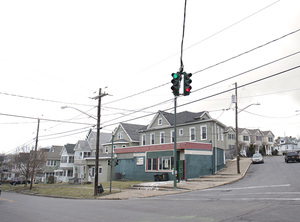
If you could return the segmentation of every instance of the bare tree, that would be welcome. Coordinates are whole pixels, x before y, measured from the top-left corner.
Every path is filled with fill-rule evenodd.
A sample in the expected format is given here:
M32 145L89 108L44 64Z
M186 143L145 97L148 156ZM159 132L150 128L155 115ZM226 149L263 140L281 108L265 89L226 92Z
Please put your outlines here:
M23 176L25 180L25 186L27 186L27 182L29 179L31 175L30 175L32 171L34 159L34 155L35 151L31 151L28 153L21 153L15 154L14 159L14 163L16 171L16 174L20 176ZM36 154L36 163L34 172L37 173L41 172L42 171L45 164L45 160L46 160L44 151L37 151Z

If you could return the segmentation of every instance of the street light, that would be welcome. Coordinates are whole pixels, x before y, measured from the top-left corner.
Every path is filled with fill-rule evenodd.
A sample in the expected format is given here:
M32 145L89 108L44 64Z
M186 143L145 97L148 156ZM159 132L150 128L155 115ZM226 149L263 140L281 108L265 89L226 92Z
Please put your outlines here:
M99 157L100 139L100 126L101 108L101 98L106 95L109 95L105 93L101 93L101 87L99 90L99 94L96 96L91 99L93 99L98 100L98 104L97 108L98 108L97 114L97 118L94 117L74 107L66 106L60 107L63 109L67 108L71 108L76 110L96 120L97 120L97 130L96 143L96 147L95 166L95 172L94 191L94 196L97 196L98 194L98 180L99 174L98 176L99 164Z
M74 107L70 106L62 106L61 109L64 109L69 108L74 109L92 118L96 120L98 119L94 117L85 112L82 111Z
M253 105L260 105L260 103L253 103L249 105L237 112L239 113L243 111L249 107Z
M237 166L237 173L240 174L240 165L239 161L240 161L239 155L238 142L238 113L239 113L249 107L253 105L261 105L258 103L254 103L249 105L242 109L238 112L237 91L237 84L235 81L235 95L232 96L232 102L235 103L235 117L236 133L236 150Z

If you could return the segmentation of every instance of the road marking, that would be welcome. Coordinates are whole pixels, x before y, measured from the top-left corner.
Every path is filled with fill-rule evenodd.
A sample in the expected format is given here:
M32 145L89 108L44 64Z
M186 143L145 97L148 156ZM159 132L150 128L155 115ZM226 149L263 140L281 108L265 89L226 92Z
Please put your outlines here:
M232 188L213 188L201 190L204 191L222 191L237 190L252 189L263 188L267 188L282 187L287 187L291 185L292 184L285 184L281 185L275 185L259 186L252 186L248 187Z
M263 201L267 200L282 201L300 201L300 198L224 198L223 200L223 198L220 200L230 201L234 200L234 201L238 200L251 201Z
M16 201L10 200L8 199L0 198L0 200L2 200L10 202L18 202Z

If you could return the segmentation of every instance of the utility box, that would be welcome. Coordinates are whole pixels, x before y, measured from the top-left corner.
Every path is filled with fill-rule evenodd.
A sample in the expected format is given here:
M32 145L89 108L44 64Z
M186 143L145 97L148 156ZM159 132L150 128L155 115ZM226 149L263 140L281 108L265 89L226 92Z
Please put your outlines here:
M104 192L104 190L102 184L99 184L98 187L98 193L100 194Z

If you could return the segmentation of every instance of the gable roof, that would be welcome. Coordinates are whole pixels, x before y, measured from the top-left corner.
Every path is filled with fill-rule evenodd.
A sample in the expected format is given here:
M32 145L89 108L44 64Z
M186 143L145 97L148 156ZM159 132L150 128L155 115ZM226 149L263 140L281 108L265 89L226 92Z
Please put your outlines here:
M139 141L139 133L138 135L139 130L142 130L146 128L146 126L144 125L133 124L125 123L120 123L120 127L122 127L132 141Z
M84 140L78 140L78 141L75 146L74 148L74 152L76 150L81 150L90 151L91 149L90 145L89 145L88 141Z
M182 124L187 123L194 122L201 119L202 118L204 114L209 114L206 112L197 112L197 113L186 111L181 112L176 114L177 119L176 120L176 124ZM174 114L172 113L168 113L163 111L159 111L167 120L173 127L174 123Z
M60 154L63 148L63 146L52 146L49 150L48 152L45 152L46 156L47 159L52 160L60 159Z
M248 130L251 134L252 135L257 135L257 133L261 135L263 135L263 133L258 129L248 129Z
M64 145L64 147L65 151L66 150L68 154L74 154L74 148L76 144L68 144Z

